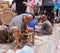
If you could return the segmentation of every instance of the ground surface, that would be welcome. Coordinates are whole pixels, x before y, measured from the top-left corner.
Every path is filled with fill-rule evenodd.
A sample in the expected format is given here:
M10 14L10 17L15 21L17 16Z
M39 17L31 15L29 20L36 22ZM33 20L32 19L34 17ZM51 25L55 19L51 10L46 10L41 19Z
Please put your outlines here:
M60 53L60 24L55 24L53 28L53 34L52 35L48 35L40 36L35 35L34 41L35 45L31 47L34 49L34 53ZM0 50L6 50L15 48L16 44L15 43L11 43L9 44L0 44Z
M55 24L53 30L54 28L53 33L54 34L47 36L46 35L41 37L42 36L38 37L39 39L40 37L39 41L40 41L39 43L37 38L35 40L37 41L35 46L34 53L60 53L60 45L59 47L60 43L60 40L59 42L60 36L60 24Z

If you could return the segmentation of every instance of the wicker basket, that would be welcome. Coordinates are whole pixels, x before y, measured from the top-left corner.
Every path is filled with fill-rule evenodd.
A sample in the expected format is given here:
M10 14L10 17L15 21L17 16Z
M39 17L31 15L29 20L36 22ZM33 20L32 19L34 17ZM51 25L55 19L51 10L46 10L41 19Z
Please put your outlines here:
M7 6L5 6L3 5L5 4L0 4L0 8L3 9Z
M0 4L0 12L2 12L2 10L6 8L3 4Z
M16 17L16 15L9 11L6 11L2 14L1 19L2 23L8 25L9 25L10 21L11 23L12 17L13 19L15 15Z
M2 10L0 7L0 12L1 14Z
M0 26L2 24L1 19L2 12L1 14L0 12Z
M10 11L10 8L6 8L2 10L3 11L1 12Z
M6 6L6 7L10 8L10 4L9 1L5 1L4 3Z

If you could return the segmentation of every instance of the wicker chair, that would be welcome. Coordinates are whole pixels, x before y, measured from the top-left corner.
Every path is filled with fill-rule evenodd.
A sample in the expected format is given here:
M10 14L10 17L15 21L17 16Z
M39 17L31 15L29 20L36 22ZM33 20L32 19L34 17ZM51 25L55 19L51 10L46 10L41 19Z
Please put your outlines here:
M23 39L20 40L25 44L26 43L28 43L26 44L30 46L34 45L34 32L28 32L30 33L26 33L23 35Z
M1 20L3 24L9 25L11 21L14 17L15 16L17 15L15 14L14 13L9 11L6 11L2 13Z
M0 3L0 7L1 9L5 8L4 4Z
M1 12L10 11L10 8L6 8L2 10L3 11Z
M4 4L9 8L10 8L10 4L9 1L5 1Z

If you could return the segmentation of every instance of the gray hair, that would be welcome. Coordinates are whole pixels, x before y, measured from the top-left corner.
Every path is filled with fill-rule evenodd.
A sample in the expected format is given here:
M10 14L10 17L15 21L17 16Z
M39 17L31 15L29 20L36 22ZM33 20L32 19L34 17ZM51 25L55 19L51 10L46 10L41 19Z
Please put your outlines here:
M25 16L26 19L29 20L31 15L29 14L25 14L24 16L23 14L23 18Z

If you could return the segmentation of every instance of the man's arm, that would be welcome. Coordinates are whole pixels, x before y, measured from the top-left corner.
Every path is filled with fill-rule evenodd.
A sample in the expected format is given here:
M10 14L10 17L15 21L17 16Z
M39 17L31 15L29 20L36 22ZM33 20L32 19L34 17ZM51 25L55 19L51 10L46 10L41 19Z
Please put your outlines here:
M32 4L25 2L22 3L25 4L25 5L30 7L33 8L32 5Z
M13 5L12 5L14 9L15 12L16 8L16 4L17 0L14 0L13 3Z

